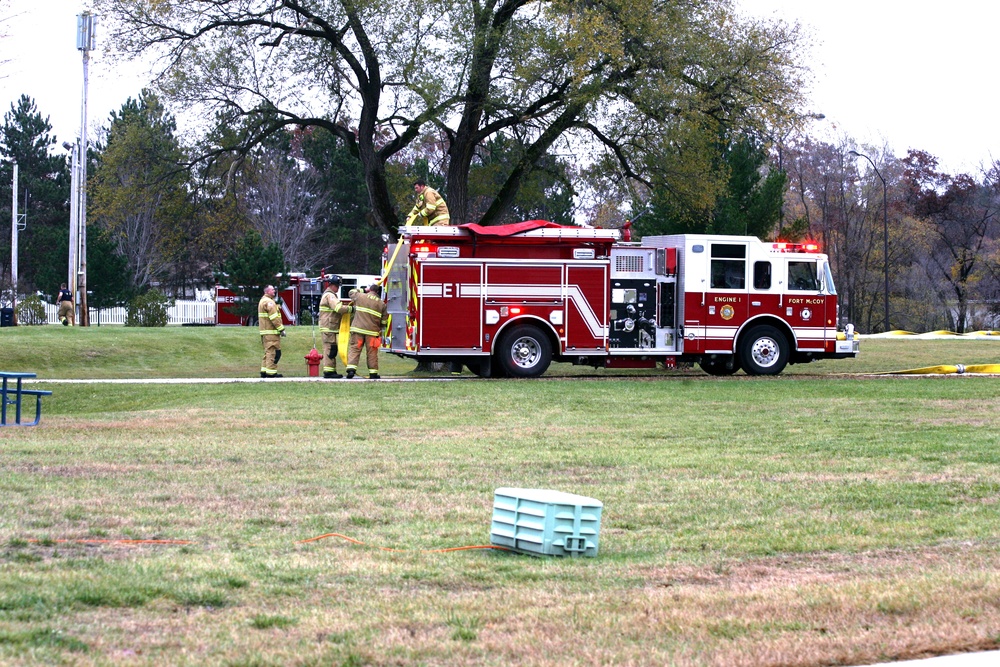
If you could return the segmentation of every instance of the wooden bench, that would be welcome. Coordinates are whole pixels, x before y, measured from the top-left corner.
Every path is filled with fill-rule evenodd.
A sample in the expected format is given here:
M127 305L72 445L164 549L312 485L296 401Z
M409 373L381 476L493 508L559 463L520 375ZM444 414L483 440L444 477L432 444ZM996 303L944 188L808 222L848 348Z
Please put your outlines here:
M36 378L36 373L0 372L0 379L2 379L2 388L0 388L0 427L7 426L34 426L40 422L42 411L41 397L53 395L51 391L28 389L22 388L22 381L27 378ZM34 396L36 400L34 421L22 422L22 400L24 396ZM14 406L15 418L13 423L8 423L7 414L8 405ZM16 381L15 387L9 388L8 383L11 379Z

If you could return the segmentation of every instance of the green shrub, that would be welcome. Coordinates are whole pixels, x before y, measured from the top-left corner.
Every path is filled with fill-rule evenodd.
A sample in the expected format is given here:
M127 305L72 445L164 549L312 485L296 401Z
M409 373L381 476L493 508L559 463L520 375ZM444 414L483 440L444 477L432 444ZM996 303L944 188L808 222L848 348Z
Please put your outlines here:
M128 304L125 327L165 327L168 321L167 310L170 305L170 300L161 292L154 289L131 299Z
M19 325L42 325L47 323L47 318L44 305L41 299L38 295L33 295L25 298L17 303L17 316Z

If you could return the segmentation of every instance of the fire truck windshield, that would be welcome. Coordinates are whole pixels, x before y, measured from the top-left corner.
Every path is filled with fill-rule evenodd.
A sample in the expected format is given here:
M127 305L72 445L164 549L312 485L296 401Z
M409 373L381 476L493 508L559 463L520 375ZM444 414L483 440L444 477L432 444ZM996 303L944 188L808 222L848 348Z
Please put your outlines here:
M821 268L824 278L824 287L826 292L832 295L836 295L837 293L829 263L824 261L825 262L821 262Z

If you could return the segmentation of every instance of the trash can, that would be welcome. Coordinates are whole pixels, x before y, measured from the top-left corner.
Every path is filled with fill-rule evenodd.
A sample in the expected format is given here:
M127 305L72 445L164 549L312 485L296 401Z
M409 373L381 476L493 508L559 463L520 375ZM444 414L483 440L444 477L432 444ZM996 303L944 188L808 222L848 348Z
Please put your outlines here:
M10 307L6 307L4 308L0 308L0 327L10 327L14 325L14 309Z

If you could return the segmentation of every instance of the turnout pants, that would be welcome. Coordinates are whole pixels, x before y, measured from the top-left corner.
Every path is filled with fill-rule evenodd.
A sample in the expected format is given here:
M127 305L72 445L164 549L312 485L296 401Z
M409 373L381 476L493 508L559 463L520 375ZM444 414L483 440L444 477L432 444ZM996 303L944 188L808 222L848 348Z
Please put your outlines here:
M367 353L366 362L369 373L378 373L378 353L381 346L381 336L372 336L351 332L350 337L347 368L348 370L357 369L362 350L367 347Z
M61 301L58 310L58 318L60 322L69 326L75 326L75 309L74 304L70 301Z
M263 334L261 338L263 349L263 356L262 365L260 371L269 375L273 375L277 373L277 363L280 356L280 335L276 334Z
M323 359L323 373L336 373L336 361L338 354L338 332L322 332Z

